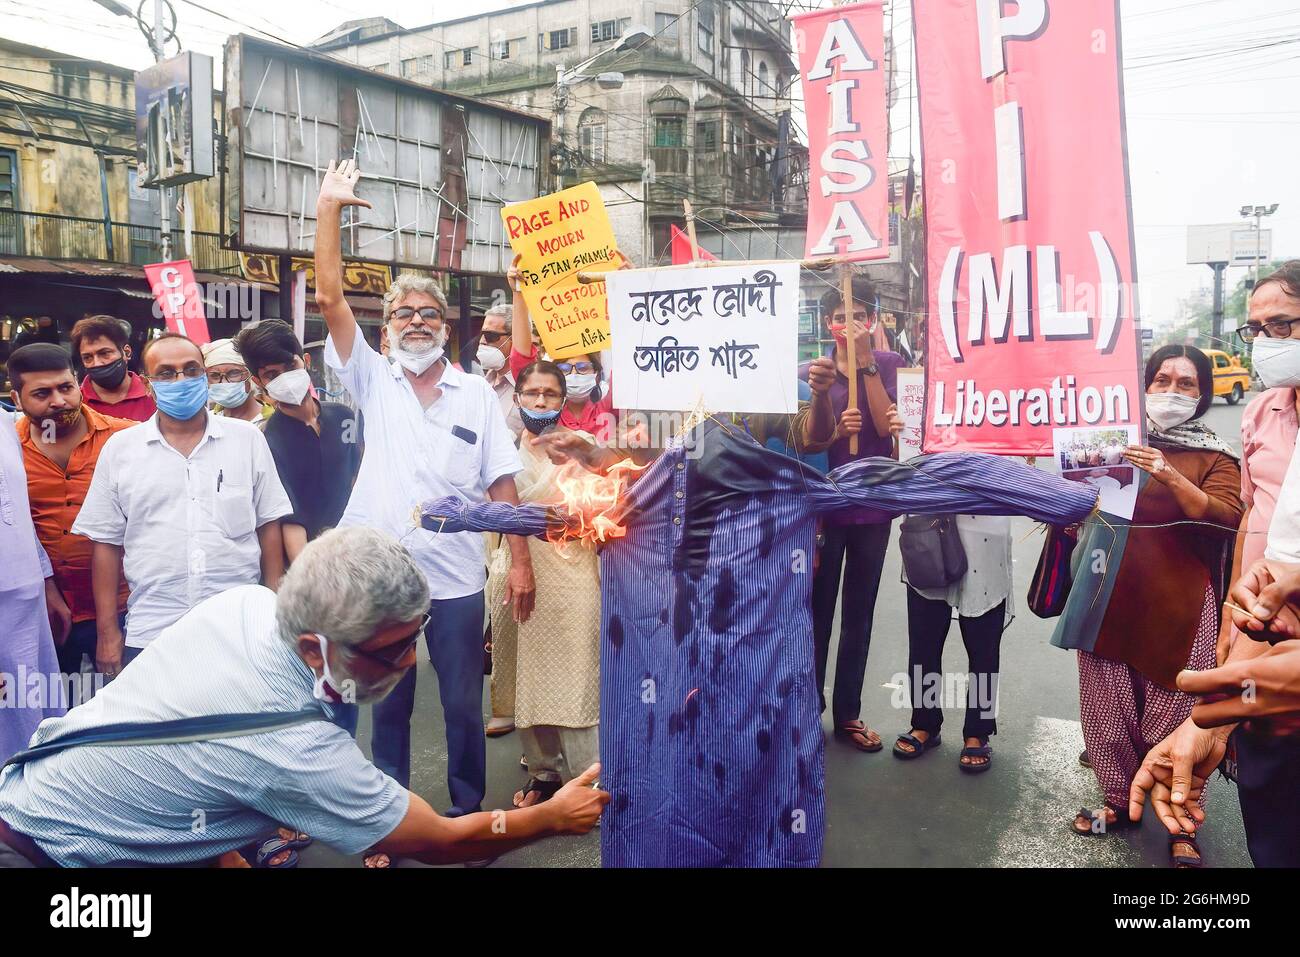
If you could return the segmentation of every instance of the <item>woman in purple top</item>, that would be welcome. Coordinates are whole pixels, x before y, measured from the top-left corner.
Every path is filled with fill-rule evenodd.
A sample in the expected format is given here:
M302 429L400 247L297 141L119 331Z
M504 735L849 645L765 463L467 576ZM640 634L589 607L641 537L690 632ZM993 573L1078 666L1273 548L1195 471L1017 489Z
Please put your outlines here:
M831 357L814 360L800 368L800 378L809 383L813 396L808 438L813 444L830 440L829 463L832 470L860 458L897 456L896 434L903 427L895 406L897 371L905 362L899 354L870 348L878 328L877 295L872 282L858 276L852 281L853 309L846 310L839 289L828 292L820 302L822 317L837 344ZM883 746L880 737L860 719L861 699L876 599L892 525L890 515L864 506L825 516L812 597L818 680L823 712L825 708L824 688L831 632L844 568L843 604L832 709L834 733L864 752L879 752ZM847 322L854 326L858 376L858 407L848 408ZM850 452L850 439L857 434L859 441L856 456Z

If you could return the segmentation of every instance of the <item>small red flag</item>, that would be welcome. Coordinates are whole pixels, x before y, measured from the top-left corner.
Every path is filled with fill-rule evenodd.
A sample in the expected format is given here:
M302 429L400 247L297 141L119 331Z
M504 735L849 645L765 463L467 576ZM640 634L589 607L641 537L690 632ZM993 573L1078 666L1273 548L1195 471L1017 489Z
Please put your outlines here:
M674 224L671 224L671 241L672 263L678 265L689 263L694 261L689 235ZM713 261L718 258L700 246L698 252L698 259Z

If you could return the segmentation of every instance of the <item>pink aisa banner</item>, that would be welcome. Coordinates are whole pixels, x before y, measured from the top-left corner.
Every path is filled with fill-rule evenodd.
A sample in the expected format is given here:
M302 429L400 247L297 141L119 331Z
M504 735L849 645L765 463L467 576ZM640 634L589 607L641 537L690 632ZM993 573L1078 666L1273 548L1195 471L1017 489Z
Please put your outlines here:
M798 53L809 143L809 187L806 256L812 258L837 257L849 262L883 259L889 255L888 140L887 80L885 72L883 0L870 0L793 17L795 46Z
M1054 430L1141 426L1144 408L1136 324L1136 287L1123 108L1118 4L1113 0L913 0L924 171L923 184L927 231L928 331L924 451L968 450L1009 454L1052 454Z

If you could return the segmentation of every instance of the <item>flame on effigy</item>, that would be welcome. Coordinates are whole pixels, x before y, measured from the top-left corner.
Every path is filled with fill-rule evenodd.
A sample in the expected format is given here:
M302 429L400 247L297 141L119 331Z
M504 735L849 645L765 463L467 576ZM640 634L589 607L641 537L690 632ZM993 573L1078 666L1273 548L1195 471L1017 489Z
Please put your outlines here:
M553 543L578 541L593 545L602 544L625 536L628 530L621 522L620 505L633 477L649 466L639 466L627 459L608 469L606 476L592 473L575 463L566 464L558 470L555 481L558 494L550 504L566 523L547 532L547 539Z

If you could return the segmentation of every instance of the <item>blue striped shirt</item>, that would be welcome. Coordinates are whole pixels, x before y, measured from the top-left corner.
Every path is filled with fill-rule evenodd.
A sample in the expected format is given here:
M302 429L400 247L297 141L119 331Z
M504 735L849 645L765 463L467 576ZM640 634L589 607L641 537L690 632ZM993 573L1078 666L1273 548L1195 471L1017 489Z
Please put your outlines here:
M390 834L406 815L409 794L367 760L348 733L329 723L330 713L312 697L314 674L277 634L274 593L260 586L243 586L209 598L165 631L102 692L64 717L43 721L32 738L33 745L82 729L123 722L157 722L197 716L263 712L292 712L318 705L324 720L260 734L166 745L73 748L0 773L0 819L31 838L62 866L175 865L208 859L270 834L278 824L294 827L347 854L359 853Z

